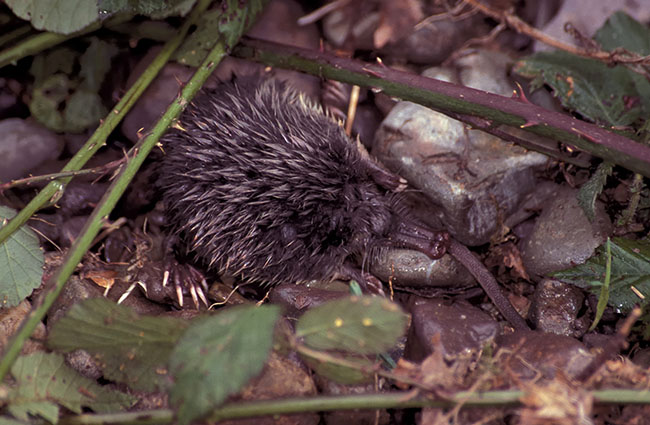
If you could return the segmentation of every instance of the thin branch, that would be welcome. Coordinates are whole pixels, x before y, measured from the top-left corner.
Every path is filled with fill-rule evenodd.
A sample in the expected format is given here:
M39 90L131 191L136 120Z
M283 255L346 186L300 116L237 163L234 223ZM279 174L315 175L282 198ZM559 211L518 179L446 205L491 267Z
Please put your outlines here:
M494 9L485 4L480 0L465 0L466 3L470 4L485 14L500 22L504 22L516 31L557 49L562 50L580 56L600 60L610 65L619 64L635 64L650 65L650 56L642 56L624 49L618 49L610 52L592 48L582 48L556 39L531 26L525 22L508 10L500 10Z
M116 168L125 162L126 158L121 158L121 159L110 162L100 166L88 169L69 171L64 171L56 173L47 174L27 177L22 179L12 180L6 183L0 184L0 194L4 191L13 187L22 186L27 186L44 181L49 182L60 179L91 174L105 174L109 171Z
M416 396L410 391L375 394L312 397L230 403L216 409L211 416L210 421L241 418L337 410L403 408L450 407L462 402L464 408L501 407L517 406L525 392L506 390L479 392L463 391L450 395L448 399L432 398L421 396ZM168 409L109 414L85 414L61 418L58 423L62 425L100 425L108 423L124 425L146 424L150 425L171 423L174 419L174 413ZM600 390L591 392L595 404L650 404L650 391L622 389Z
M650 178L650 147L593 124L578 120L569 115L544 109L527 101L525 97L520 95L510 98L438 80L391 69L379 64L372 64L346 58L340 58L328 53L300 48L259 40L243 39L239 46L234 49L233 54L238 57L250 59L273 66L303 71L320 77L333 79L382 91L389 95L418 103L442 113L457 117L472 125L464 116L478 117L486 121L482 129L489 133L501 125L511 126L576 147Z

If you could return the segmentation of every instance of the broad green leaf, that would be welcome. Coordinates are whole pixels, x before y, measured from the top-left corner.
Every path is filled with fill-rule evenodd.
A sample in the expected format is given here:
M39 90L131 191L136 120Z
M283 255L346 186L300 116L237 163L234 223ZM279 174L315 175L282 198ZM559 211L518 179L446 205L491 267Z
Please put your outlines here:
M300 356L310 368L320 376L327 378L344 385L357 385L366 383L370 383L374 381L374 371L377 365L369 360L364 358L354 357L350 355L338 355L339 358L355 363L354 368L331 362L324 361L309 356L303 352L300 352Z
M170 394L170 403L178 408L177 418L181 424L186 424L206 414L223 402L226 397L239 391L252 378L261 372L272 346L274 327L280 312L278 306L240 306L227 309L214 315L195 320L187 330L172 353L170 367L175 383Z
M97 125L108 111L98 93L111 66L111 58L118 52L115 47L92 36L87 48L82 55L69 49L61 48L48 53L43 53L35 57L30 72L35 78L31 101L29 105L30 111L43 125L57 132L65 132L80 133Z
M622 65L611 67L600 61L582 58L564 52L537 53L519 62L515 67L515 71L527 77L534 78L531 87L540 87L543 83L551 86L566 108L578 112L590 120L606 125L623 126L632 124L639 118L646 120L650 111L650 81ZM623 48L643 56L650 54L650 29L622 12L615 12L596 33L595 39L605 50L612 51L618 48Z
M61 132L65 131L65 123L61 109L70 92L76 87L76 83L70 80L67 75L58 73L48 77L38 86L33 88L32 98L29 104L29 108L32 116L45 126L54 131Z
M407 315L394 303L382 298L365 296L361 297L353 296L345 299L331 301L308 311L300 317L296 327L296 337L303 338L306 345L312 348L322 350L342 350L357 354L379 354L393 347L396 343L399 337L403 335L407 324Z
M587 182L583 184L578 193L577 196L578 203L585 213L589 221L593 221L595 217L595 205L597 198L602 191L608 176L612 174L613 164L609 162L604 162L599 165L597 169Z
M107 108L104 106L100 97L97 93L79 89L68 97L64 113L65 131L76 133L81 133L86 129L95 126L108 112Z
M6 416L0 416L0 425L30 425L33 423L30 421L21 421L13 419L12 419Z
M631 52L644 56L650 55L650 28L637 21L622 11L618 11L611 15L605 23L597 32L594 38L601 46L605 50L612 51L618 48L624 48ZM650 110L650 84L643 75L628 71L634 81L639 94L638 98L643 105L646 121Z
M51 348L65 352L81 349L88 351L102 364L105 377L111 380L124 383L135 389L150 391L166 388L169 380L167 368L170 353L187 326L187 321L169 317L139 316L130 309L103 298L95 298L83 301L73 306L64 317L54 324L47 343Z
M195 67L199 65L207 53L219 39L215 34L223 35L228 45L234 45L243 32L252 24L250 17L258 14L266 4L266 0L254 0L247 2L245 7L237 7L238 0L227 0L230 5L227 13L218 5L204 14L197 25L197 30L189 35L174 55L174 59L183 64Z
M29 355L19 357L12 367L11 372L16 382L15 388L10 391L8 409L17 419L28 420L30 415L38 415L54 423L58 420L58 409L57 404L61 405L75 413L81 413L83 407L88 407L99 413L112 412L128 408L135 402L134 398L124 393L110 389L80 375L65 364L63 356L55 353L36 352Z
M154 19L163 19L170 16L184 16L193 6L196 0L98 0L98 5L102 14L109 14L121 11L127 11L136 14L147 16Z
M650 55L650 28L642 24L631 17L624 12L618 11L611 15L602 27L596 33L594 38L601 46L604 50L611 51L621 47L644 56Z
M633 78L631 71L621 66L610 67L600 61L579 57L562 51L537 53L518 62L515 66L515 72L532 79L531 88L540 88L544 83L553 88L555 94L567 109L578 112L586 118L597 123L619 126L630 125L643 114L639 88L636 83L643 84L637 78Z
M79 53L67 47L59 47L61 48L52 49L35 56L32 62L29 72L34 78L34 85L39 86L50 76L58 73L62 73L68 75L72 74Z
M5 0L5 2L18 17L31 22L32 26L37 29L63 34L69 34L79 30L98 20L99 15L97 5L97 1L81 0Z
M56 423L59 415L59 408L57 404L52 401L45 400L41 401L24 401L17 396L18 400L12 402L8 407L8 411L15 417L27 422L27 421L31 421L32 417L37 417L39 416L52 423Z
M642 301L638 294L647 299L650 295L650 244L646 241L637 241L621 238L615 238L610 242L611 252L611 277L609 294L609 304L619 311L624 313L630 311L634 306ZM607 254L605 245L598 248L593 256L583 264L561 271L552 274L554 277L581 287L590 289L594 294L600 294L606 275Z
M98 93L106 75L109 71L111 67L111 59L118 53L118 49L113 45L106 42L96 37L91 37L90 45L79 59L81 68L78 75L82 78L81 87L91 92Z
M34 289L40 286L43 273L44 257L37 237L29 227L23 226L4 242L0 244L0 295L1 306L8 307L16 306L24 299L31 294ZM0 205L0 225L4 225L5 221L13 217L16 213L10 208Z

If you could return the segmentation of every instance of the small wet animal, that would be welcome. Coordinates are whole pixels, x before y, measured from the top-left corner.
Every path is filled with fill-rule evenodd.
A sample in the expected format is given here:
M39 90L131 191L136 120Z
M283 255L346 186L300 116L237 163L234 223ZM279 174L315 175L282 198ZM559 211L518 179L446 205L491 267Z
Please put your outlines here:
M209 269L262 285L332 279L340 275L364 281L359 265L379 249L390 247L404 247L418 250L433 258L441 257L447 249L471 270L480 267L492 280L486 291L506 318L519 328L527 325L502 294L496 282L474 255L443 232L432 231L409 215L401 191L407 182L383 168L359 150L336 122L302 94L277 81L248 78L221 84L215 89L204 91L188 107L182 116L178 128L172 130L162 139L165 151L159 182L170 226L180 239L183 250Z

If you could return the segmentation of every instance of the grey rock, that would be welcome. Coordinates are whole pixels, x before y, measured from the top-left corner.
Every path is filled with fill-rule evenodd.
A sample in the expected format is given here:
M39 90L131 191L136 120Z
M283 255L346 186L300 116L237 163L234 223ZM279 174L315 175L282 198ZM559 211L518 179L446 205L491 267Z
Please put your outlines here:
M466 302L451 302L440 299L427 299L414 297L408 308L412 316L412 322L405 350L406 357L413 361L420 361L433 352L436 348L432 339L436 334L440 334L440 346L442 357L447 358L477 354L486 345L493 341L499 331L500 327L498 323L488 315L477 308Z
M536 330L561 335L576 337L581 337L586 331L589 325L585 317L581 320L577 317L584 300L584 295L580 289L572 285L553 279L545 279L537 284L532 300L530 311L530 316Z
M507 363L507 368L510 374L516 382L536 380L536 382L541 378L549 380L555 378L559 372L570 378L575 377L584 371L594 357L580 341L570 337L533 331L519 331L514 333L499 336L496 341L498 348L514 353Z
M532 232L521 241L520 249L524 266L530 275L542 276L552 272L564 269L576 264L582 264L593 255L595 249L604 242L612 230L612 224L604 209L604 205L598 201L595 208L596 212L594 222L590 223L576 198L577 190L562 186L549 201L536 221Z
M420 288L427 287L462 289L474 285L475 281L466 268L461 265L449 255L445 255L439 259L433 260L426 255L417 251L402 249L395 249L381 252L377 259L372 261L370 270L372 274L385 282L391 281L396 287Z
M440 224L465 245L480 245L488 242L493 235L500 231L500 226L509 215L514 212L524 196L535 188L534 169L548 161L545 156L522 148L480 131L467 129L465 124L422 106L409 102L400 102L393 108L380 127L376 135L373 152L384 164L408 180L411 185L422 192L435 207L430 210L427 220L431 225ZM462 80L458 80L454 71L447 69L433 69L426 71L424 75L492 91L504 95L511 95L513 88L504 75L509 60L506 56L493 52L479 52L464 58L460 63Z
M0 180L5 182L14 179L27 176L29 172L48 160L55 160L61 154L64 144L63 138L37 123L17 118L11 118L0 121L0 134L2 134L2 141L0 145Z

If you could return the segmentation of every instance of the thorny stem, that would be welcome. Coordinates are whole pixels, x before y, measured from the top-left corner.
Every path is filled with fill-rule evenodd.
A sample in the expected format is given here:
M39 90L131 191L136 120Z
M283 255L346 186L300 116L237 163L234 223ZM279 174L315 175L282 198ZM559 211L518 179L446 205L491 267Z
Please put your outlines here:
M0 194L5 190L18 186L28 186L37 182L46 181L50 182L59 179L91 174L104 174L111 170L116 168L125 162L126 158L121 158L123 159L116 160L94 168L70 171L40 175L14 180L0 184Z
M528 102L526 98L517 94L517 98L510 98L442 81L391 69L379 64L372 64L348 58L340 58L328 53L289 46L261 40L244 39L232 52L237 57L250 59L277 67L298 70L322 77L381 90L387 94L418 103L442 113L453 115L464 121L463 116L480 117L486 122L482 130L488 132L503 125L511 126L579 148L650 178L650 147L595 125L574 118L569 115L548 110Z

